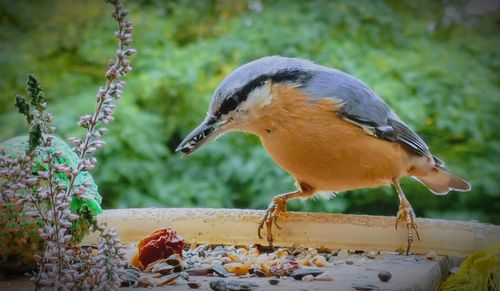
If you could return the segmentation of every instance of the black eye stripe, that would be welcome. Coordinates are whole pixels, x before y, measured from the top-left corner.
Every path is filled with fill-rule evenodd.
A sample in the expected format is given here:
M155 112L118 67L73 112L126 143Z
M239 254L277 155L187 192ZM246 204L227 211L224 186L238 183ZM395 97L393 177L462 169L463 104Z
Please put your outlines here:
M240 103L245 101L252 90L265 84L265 82L269 80L273 83L288 82L295 82L304 83L308 81L312 76L310 72L308 72L296 69L297 70L288 70L280 71L272 75L264 74L249 82L238 91L234 95L230 97L225 99L221 104L219 108L215 113L215 116L218 118L222 115L226 114L236 109Z
M216 116L220 116L221 115L226 114L231 111L235 110L239 103L232 97L225 99L222 103L219 109L216 114Z

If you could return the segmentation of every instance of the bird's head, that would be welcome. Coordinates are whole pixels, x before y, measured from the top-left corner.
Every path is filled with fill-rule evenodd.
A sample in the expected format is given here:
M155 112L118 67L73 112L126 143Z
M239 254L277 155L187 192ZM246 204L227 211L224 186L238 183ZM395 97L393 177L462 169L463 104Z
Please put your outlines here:
M262 116L263 108L273 103L273 85L287 83L300 88L311 78L314 64L305 60L275 56L262 58L243 65L232 72L219 84L213 95L206 117L203 122L192 131L180 144L176 150L186 154L190 154L208 142L230 131L244 131L249 125L257 120Z

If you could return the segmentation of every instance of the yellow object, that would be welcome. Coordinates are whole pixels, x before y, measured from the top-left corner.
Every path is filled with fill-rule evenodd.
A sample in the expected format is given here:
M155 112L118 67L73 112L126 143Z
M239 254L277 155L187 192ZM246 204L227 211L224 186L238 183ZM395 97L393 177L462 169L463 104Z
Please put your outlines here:
M250 268L250 265L248 264L236 263L229 263L224 265L225 270L229 272L239 276L247 274Z
M479 291L500 290L500 243L498 243L472 254L461 264L458 272L449 277L441 286L441 291L470 290Z

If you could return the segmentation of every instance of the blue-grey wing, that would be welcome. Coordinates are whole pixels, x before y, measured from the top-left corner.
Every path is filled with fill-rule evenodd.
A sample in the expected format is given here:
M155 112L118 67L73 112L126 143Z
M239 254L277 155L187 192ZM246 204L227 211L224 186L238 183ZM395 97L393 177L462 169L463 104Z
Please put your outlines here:
M400 142L410 150L417 154L425 156L432 157L429 149L425 142L400 119L383 100L374 93L366 84L354 77L340 71L324 67L320 67L303 88L311 96L315 98L335 98L341 101L343 105L338 113L342 118L363 128L364 131L379 138L393 142Z

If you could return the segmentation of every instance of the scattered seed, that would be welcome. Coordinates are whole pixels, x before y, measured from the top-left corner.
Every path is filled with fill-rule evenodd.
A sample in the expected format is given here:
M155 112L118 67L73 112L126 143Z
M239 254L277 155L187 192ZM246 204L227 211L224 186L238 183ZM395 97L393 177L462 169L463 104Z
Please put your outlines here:
M240 260L238 256L234 254L230 253L232 254L228 254L228 256L232 262L239 262Z
M173 271L174 267L175 266L170 265L165 262L161 262L155 265L151 268L151 272L155 273L159 273L163 275L169 274Z
M278 285L280 282L280 280L275 278L272 278L268 280L269 284L274 285Z
M186 281L190 281L190 279L188 273L183 271L183 272L180 273L180 277L184 280Z
M407 253L406 252L406 250L402 248L399 248L394 251L396 252L400 255Z
M180 273L174 273L169 275L168 275L158 278L148 278L148 281L152 284L150 285L159 286L167 285L171 283L180 276Z
M187 263L184 261L179 261L179 265L175 266L174 271L175 272L181 272L187 267L188 267Z
M121 283L121 287L131 287L136 285L139 283L139 279L141 275L141 274L140 270L134 267L129 266L125 268L125 273L123 282ZM2 274L4 274L0 272L0 282L2 279Z
M209 282L209 285L212 290L217 291L226 291L226 283L225 281L221 279L216 279L218 280L213 280Z
M327 265L327 261L325 257L321 255L317 255L313 258L312 262L315 266L320 267L325 267Z
M251 248L248 253L251 256L259 256L261 253L258 248L254 247L255 248Z
M312 275L307 275L303 277L302 278L301 280L305 282L309 282L314 280L314 276Z
M291 276L292 273L296 270L300 268L299 264L295 261L290 261L287 260L283 261L279 261L274 265L270 268L270 271L271 275L278 276L278 277L287 276Z
M285 258L289 256L290 254L290 252L285 248L281 248L276 251L275 252L275 253L278 258Z
M244 291L249 291L253 289L250 285L246 283L242 283L241 285L240 283L239 290Z
M197 246L195 250L193 250L193 253L198 253L203 250L204 251L208 250L209 248L208 244L203 244L198 246Z
M238 280L231 280L227 282L226 286L227 290L232 290L239 291L237 290L244 291L248 291L253 290L253 289L258 287L258 285L254 283Z
M367 257L370 259L376 259L374 258L378 255L378 251L372 250L371 250L366 254L366 258Z
M191 288L194 289L200 288L202 286L201 282L195 281L191 281L186 284Z
M309 248L308 250L308 254L312 257L316 256L318 254L318 250L314 248Z
M353 261L349 260L347 260L344 262L348 265L353 265Z
M333 279L330 275L326 273L321 273L323 274L320 274L314 278L314 280L319 281L333 281Z
M262 245L258 243L256 243L252 245L251 248L256 248L259 253L260 254L264 252L265 247Z
M292 255L297 258L302 258L306 256L306 252L305 250L301 248L298 248L293 251Z
M337 254L337 256L342 258L343 257L347 257L348 255L348 251L346 250L340 250Z
M192 251L196 249L197 247L196 239L193 238L191 242L191 244L189 250Z
M237 250L239 253L240 254L245 256L248 255L248 250L245 248L238 248Z
M292 277L297 280L302 280L302 278L308 275L310 275L314 277L324 273L324 271L319 269L313 268L305 268L303 269L299 269L295 270L292 274Z
M224 265L225 270L236 275L240 275L239 276L247 274L249 269L250 269L250 265L249 264L235 263L229 263Z
M352 287L356 290L365 291L378 290L381 289L377 286L370 284L353 284Z
M175 254L173 254L166 259L166 263L170 265L175 267L180 265L180 260L179 255Z
M258 277L266 277L268 276L264 271L260 269L256 269L255 271L254 269L254 274Z
M203 267L199 267L197 268L191 268L186 270L186 273L190 275L191 276L204 276L208 274L211 271L210 268Z
M211 270L219 276L222 277L227 277L229 274L221 264L215 264L211 266Z
M390 272L386 271L382 271L378 273L378 278L383 282L388 282L391 278L392 276Z
M265 276L270 276L271 274L269 265L264 262L261 262L260 265L260 269L264 272Z
M152 269L154 266L163 262L166 262L166 259L160 259L158 260L153 262L148 264L148 265L144 270L145 273L150 273Z

